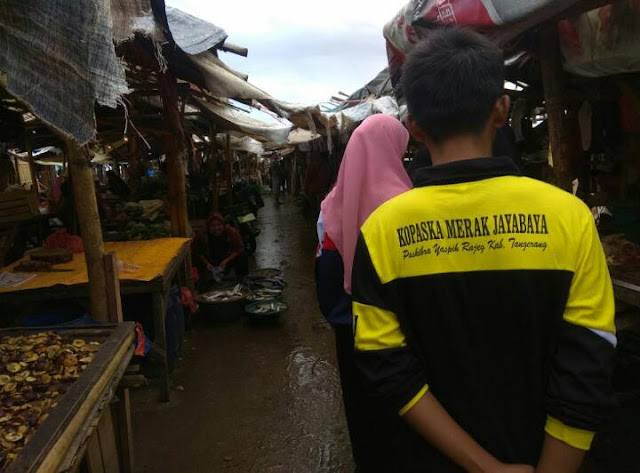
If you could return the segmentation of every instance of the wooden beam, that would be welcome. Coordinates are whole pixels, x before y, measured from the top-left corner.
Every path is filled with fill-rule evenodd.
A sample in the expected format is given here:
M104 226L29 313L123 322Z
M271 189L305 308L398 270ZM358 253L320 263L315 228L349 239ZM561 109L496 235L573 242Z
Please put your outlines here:
M109 322L107 290L105 286L104 246L94 184L93 173L89 165L89 161L75 141L64 137L67 157L68 156L75 207L84 244L84 250L89 282L89 295L92 318L100 322Z
M557 27L554 23L540 31L539 51L549 136L549 147L553 168L553 183L564 190L571 191L572 187L572 182L578 175L577 165L582 151L579 140L575 136L578 129L577 114L566 113L569 106L565 97L566 77L561 65L561 55Z
M247 57L248 55L248 48L239 46L225 41L220 47L219 49L225 52L227 52L242 56L243 57Z
M117 259L115 253L109 253L104 256L105 274L105 285L107 292L107 298L109 321L113 323L119 323L123 322L123 316L120 292L120 284L118 270Z
M184 156L185 150L183 129L178 104L178 99L176 79L169 71L159 73L159 82L167 131L168 133L163 138L165 147L167 170L168 186L172 233L175 236L188 237L190 232L186 196L186 183L184 165Z
M125 387L121 387L117 390L118 402L116 407L118 423L118 431L120 458L120 468L123 473L134 473L135 467L132 422L130 404L130 396L129 389Z

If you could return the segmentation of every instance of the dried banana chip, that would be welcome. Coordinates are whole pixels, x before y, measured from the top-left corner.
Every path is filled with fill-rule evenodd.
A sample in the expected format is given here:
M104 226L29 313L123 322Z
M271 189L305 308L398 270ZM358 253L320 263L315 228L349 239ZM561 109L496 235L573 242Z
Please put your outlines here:
M7 372L8 371L12 373L17 373L21 371L22 371L23 367L18 363L10 363L6 365Z

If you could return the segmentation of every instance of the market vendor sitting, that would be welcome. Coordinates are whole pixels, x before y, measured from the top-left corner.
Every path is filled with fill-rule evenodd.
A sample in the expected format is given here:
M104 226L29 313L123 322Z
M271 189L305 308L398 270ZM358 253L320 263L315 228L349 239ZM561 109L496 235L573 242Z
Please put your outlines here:
M224 219L220 213L215 212L208 216L206 234L199 235L194 241L194 262L200 273L201 281L206 282L211 282L215 273L229 274L233 269L236 277L245 276L248 272L248 259L241 235L233 226L225 223Z

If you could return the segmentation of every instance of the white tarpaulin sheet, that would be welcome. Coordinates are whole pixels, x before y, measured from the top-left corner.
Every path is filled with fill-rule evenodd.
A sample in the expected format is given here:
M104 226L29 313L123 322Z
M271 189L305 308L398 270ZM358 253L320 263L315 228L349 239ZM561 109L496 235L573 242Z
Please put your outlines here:
M281 119L276 118L264 112L252 107L232 101L228 103L218 102L212 102L196 99L202 110L211 114L220 122L231 129L241 132L260 141L267 142L272 142L278 145L282 145L287 144L288 137L293 125L289 122Z
M244 151L258 155L260 155L265 152L263 143L248 136L235 136L231 133L229 136L229 143L232 150ZM217 134L216 139L219 146L223 149L226 145L227 134Z
M263 100L270 100L272 97L267 93L245 81L237 75L230 71L228 67L222 65L221 61L212 52L206 52L190 57L200 71L204 78L207 88L215 97L222 98L248 99Z

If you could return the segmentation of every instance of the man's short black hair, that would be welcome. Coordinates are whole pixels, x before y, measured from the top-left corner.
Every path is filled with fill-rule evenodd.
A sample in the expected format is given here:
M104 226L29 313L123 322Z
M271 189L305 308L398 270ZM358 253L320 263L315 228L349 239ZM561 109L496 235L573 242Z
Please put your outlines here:
M502 51L488 39L480 34L458 26L433 30L427 39L418 44L410 55L403 69L402 82L403 92L407 102L409 112L423 131L434 141L439 142L456 135L471 133L480 133L484 128L497 99L504 93L504 63Z

